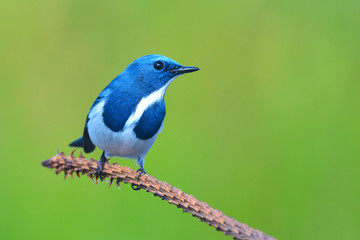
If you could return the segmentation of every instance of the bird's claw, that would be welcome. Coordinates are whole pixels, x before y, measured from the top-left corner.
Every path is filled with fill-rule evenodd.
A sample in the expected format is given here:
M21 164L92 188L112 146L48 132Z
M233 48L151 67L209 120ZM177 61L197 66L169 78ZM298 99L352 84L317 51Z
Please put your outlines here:
M100 161L97 166L95 173L96 178L97 177L100 177L100 179L102 182L104 178L103 177L103 169L104 163Z
M105 155L105 151L104 151L101 156L96 169L95 174L96 177L100 177L100 179L102 182L104 178L103 174L103 170L105 163L109 160L107 159L106 159Z
M146 174L145 170L143 168L139 168L137 171L138 175L136 179L137 180L139 180L142 174Z
M138 172L138 176L136 177L136 181L139 181L142 174L146 174L145 170L143 169L145 168L140 168L136 171ZM136 191L140 190L140 187L136 185L133 183L131 185L132 189Z

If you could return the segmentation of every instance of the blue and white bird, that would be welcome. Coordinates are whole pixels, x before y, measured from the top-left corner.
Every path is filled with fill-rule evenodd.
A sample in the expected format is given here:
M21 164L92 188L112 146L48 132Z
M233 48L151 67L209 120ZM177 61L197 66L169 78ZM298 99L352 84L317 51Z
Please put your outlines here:
M133 159L137 161L139 176L143 173L146 173L144 167L144 158L154 143L158 135L163 128L164 120L166 111L164 97L165 92L172 81L177 77L185 73L190 73L200 69L196 67L189 67L183 66L171 59L160 55L147 55L137 59L132 63L107 86L99 95L91 107L86 119L83 136L71 143L70 146L84 148L85 153L90 153L97 147L103 151L96 172L102 181L102 173L104 165L110 157L120 157Z

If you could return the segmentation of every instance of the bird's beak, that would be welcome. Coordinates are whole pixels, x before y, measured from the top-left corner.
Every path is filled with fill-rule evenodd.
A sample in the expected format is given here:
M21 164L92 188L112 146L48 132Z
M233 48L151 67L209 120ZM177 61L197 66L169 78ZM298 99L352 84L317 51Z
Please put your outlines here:
M199 68L195 67L185 66L183 66L177 69L170 70L169 72L179 74L181 74L193 72L200 70Z

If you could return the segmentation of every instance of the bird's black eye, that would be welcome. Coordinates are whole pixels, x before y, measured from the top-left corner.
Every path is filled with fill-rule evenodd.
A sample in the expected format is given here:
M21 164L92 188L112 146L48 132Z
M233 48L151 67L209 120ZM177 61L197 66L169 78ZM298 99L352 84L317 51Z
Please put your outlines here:
M157 70L162 70L164 67L164 63L161 61L156 61L153 65L153 67Z

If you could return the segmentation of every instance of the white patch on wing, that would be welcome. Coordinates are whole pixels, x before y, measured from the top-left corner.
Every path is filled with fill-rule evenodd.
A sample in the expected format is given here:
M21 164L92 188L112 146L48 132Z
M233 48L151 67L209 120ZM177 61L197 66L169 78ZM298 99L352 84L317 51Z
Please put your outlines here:
M159 101L163 98L165 92L169 85L177 76L173 78L172 78L167 84L160 89L155 91L149 95L145 97L142 98L136 107L136 111L132 113L128 119L125 124L124 129L130 128L134 128L134 126L140 119L143 114L146 110L148 108L153 104Z

